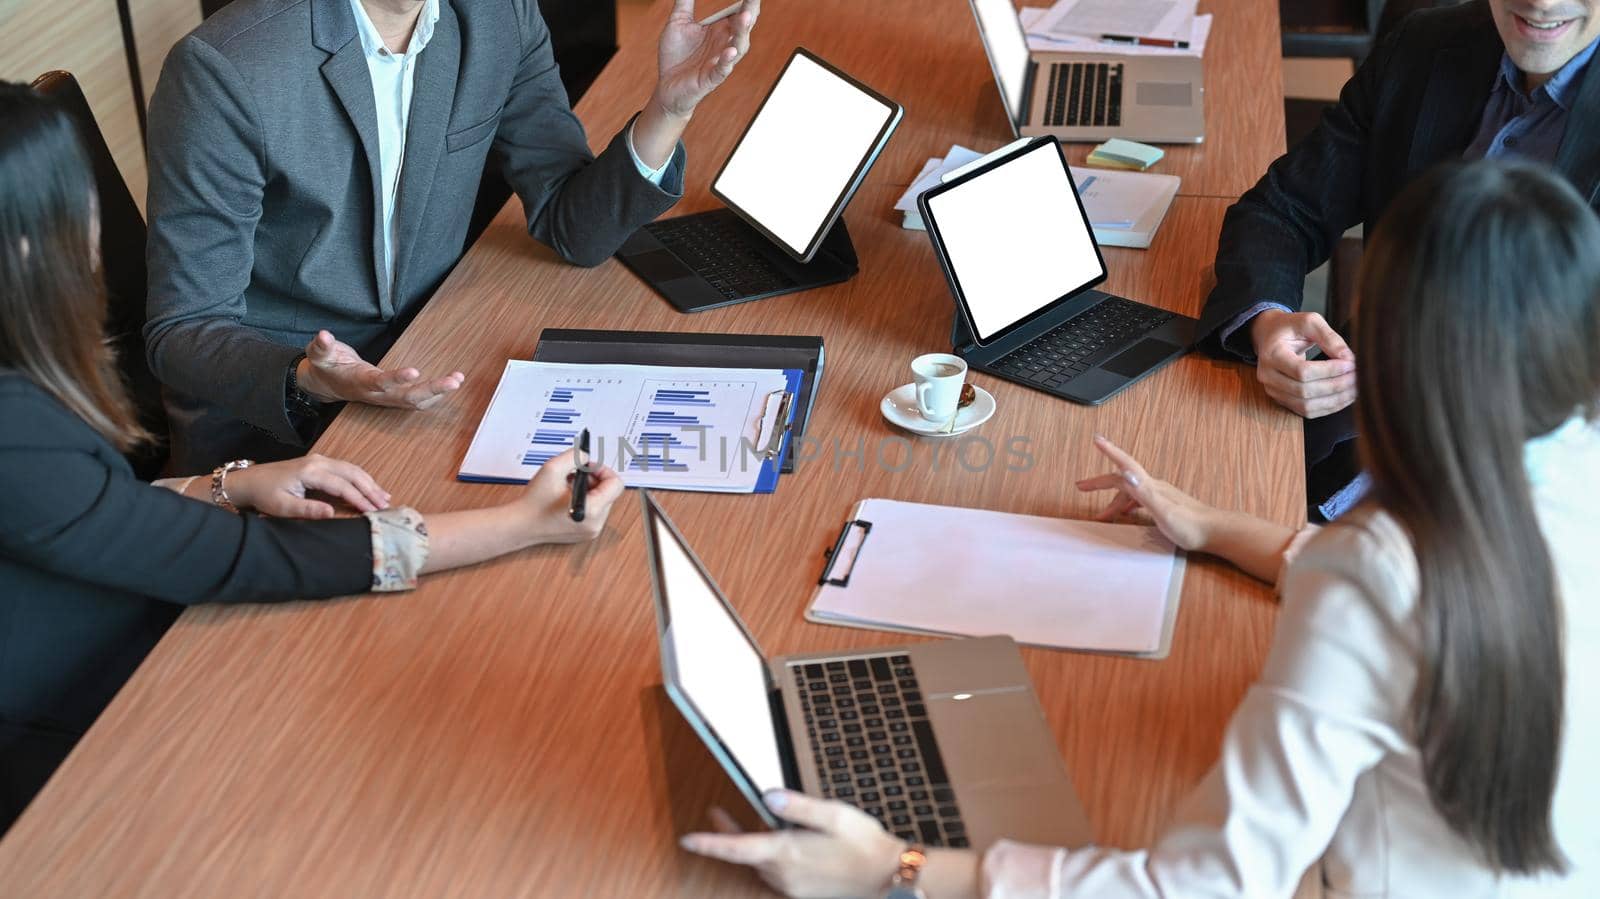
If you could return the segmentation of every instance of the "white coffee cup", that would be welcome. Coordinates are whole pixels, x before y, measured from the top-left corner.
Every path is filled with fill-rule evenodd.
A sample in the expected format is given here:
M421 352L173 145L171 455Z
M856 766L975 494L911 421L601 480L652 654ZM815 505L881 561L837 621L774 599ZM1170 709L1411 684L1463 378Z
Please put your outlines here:
M961 394L968 368L967 363L959 357L949 354L936 353L920 356L912 361L911 366L914 375L916 399L921 416L928 421L943 424L949 422L957 412Z

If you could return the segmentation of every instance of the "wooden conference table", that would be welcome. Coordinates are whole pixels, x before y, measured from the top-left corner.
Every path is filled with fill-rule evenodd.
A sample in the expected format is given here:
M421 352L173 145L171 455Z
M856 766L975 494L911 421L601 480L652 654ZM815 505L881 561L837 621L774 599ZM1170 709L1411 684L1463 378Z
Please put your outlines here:
M536 550L426 580L415 593L274 606L194 608L182 617L0 846L0 894L33 896L206 895L739 896L763 893L752 874L682 854L675 837L702 825L713 802L744 812L718 768L663 697L637 498L626 497L594 545ZM751 56L691 124L688 192L679 213L711 207L707 182L794 45L804 45L905 104L908 116L845 217L862 258L862 274L842 286L685 317L674 312L614 260L593 271L566 266L524 236L520 204L511 202L390 354L389 362L468 373L463 392L426 415L348 408L317 448L362 464L401 501L432 512L508 501L517 488L459 484L453 477L507 357L528 357L542 327L574 327L823 334L828 369L809 431L821 448L770 496L662 495L663 502L770 654L892 644L904 637L808 624L802 619L822 558L855 500L874 496L1058 516L1090 516L1102 501L1076 492L1073 480L1105 469L1089 442L1100 431L1200 498L1293 525L1303 520L1300 422L1265 399L1247 368L1190 356L1099 408L1083 408L980 375L1000 411L964 445L906 438L879 417L878 398L906 380L911 357L947 346L952 304L924 234L902 230L890 207L923 160L957 142L984 150L1010 139L965 1L771 0ZM1215 758L1224 724L1264 657L1276 610L1270 589L1212 560L1191 559L1172 656L1161 662L1025 649L1026 662L1101 843L1131 848L1152 839ZM1210 138L1203 148L1174 149L1162 170L1184 174L1185 185L1150 251L1107 250L1111 290L1191 314L1202 304L1223 211L1283 147L1275 3L1235 0L1220 11L1208 58ZM654 80L654 46L625 47L578 108L597 147L622 126ZM1032 468L1008 471L1006 445L1025 438ZM986 469L982 440L999 453Z

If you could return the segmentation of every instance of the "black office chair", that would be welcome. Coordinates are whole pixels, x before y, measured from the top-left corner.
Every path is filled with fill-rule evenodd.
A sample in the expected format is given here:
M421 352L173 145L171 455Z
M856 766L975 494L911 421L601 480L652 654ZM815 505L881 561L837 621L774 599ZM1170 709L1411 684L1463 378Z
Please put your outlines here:
M141 424L159 439L157 443L134 450L128 457L138 476L147 480L158 477L167 460L168 423L159 383L149 369L142 333L146 318L147 283L145 257L146 223L120 173L78 83L69 72L51 70L32 83L34 89L59 101L77 120L95 175L101 223L101 260L109 307L106 331L116 351L121 373L132 395Z
M552 47L570 103L576 105L617 51L616 2L595 3L591 0L539 0L539 7L551 32ZM491 163L482 177L463 248L472 246L511 196L511 188Z
M1359 64L1370 51L1385 0L1280 0L1281 43L1283 57L1350 58Z

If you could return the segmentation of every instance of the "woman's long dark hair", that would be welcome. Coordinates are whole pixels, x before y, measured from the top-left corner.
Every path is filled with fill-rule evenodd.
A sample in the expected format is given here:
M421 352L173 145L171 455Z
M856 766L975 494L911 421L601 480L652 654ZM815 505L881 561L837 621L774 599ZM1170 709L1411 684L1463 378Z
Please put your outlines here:
M1559 177L1531 165L1480 162L1434 171L1409 188L1389 209L1368 245L1356 321L1360 431L1375 501L1404 524L1414 543L1420 574L1421 659L1411 714L1429 794L1437 812L1497 870L1527 874L1566 869L1550 823L1564 711L1562 619L1557 577L1541 532L1524 464L1524 442L1555 429L1581 408L1592 414L1600 394L1600 224L1585 202Z
M97 216L93 172L74 119L58 104L23 85L0 82L0 364L15 368L78 415L120 451L151 439L139 423L103 331L108 311L105 290L98 273L93 238Z

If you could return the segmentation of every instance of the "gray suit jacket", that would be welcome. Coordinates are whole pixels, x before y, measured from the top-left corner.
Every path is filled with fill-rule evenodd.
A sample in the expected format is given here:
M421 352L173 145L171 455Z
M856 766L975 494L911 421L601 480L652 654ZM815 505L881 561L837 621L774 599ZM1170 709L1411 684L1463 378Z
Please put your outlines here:
M149 290L146 342L152 368L166 387L173 432L173 470L192 474L237 457L282 458L304 452L304 441L285 413L285 382L290 364L319 328L327 328L371 361L379 359L459 258L485 164L496 166L524 202L531 234L577 265L596 265L681 196L682 147L658 189L640 175L620 133L598 158L592 156L581 124L572 113L550 48L550 36L534 0L443 0L434 35L419 59L398 196L394 290L384 274L376 116L373 87L348 0L236 0L176 45L166 62L150 107Z

